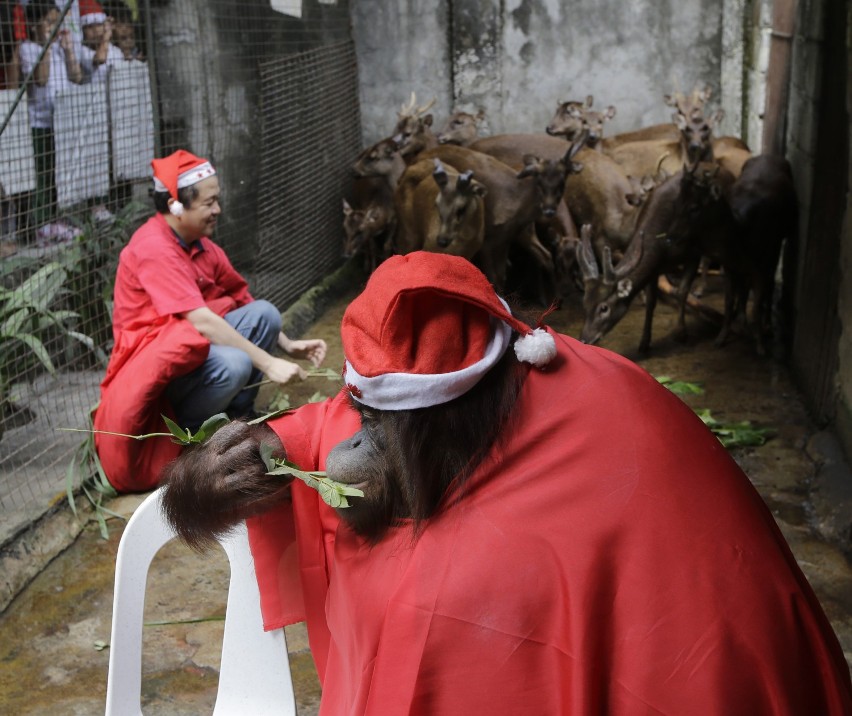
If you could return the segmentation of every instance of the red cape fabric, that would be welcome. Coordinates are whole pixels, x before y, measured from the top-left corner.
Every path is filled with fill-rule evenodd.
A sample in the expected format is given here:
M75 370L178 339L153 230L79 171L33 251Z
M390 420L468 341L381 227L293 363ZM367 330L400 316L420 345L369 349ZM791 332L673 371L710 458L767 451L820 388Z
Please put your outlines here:
M415 540L409 525L400 525L373 548L354 535L310 488L295 482L292 503L249 522L267 629L306 617L312 650L323 686L321 714L422 715L519 714L744 714L852 714L852 688L844 656L824 613L761 498L732 459L691 410L638 367L611 353L556 335L559 356L546 370L529 372L513 421L484 465ZM293 460L305 469L322 469L330 447L358 430L358 417L341 396L324 404L307 406L272 423Z
M142 435L167 431L161 415L176 418L162 392L171 380L200 366L209 354L209 342L188 321L172 317L166 317L153 326L135 331L123 331L118 335L101 388L101 400L94 413L93 428L97 430L133 435ZM111 435L95 434L95 446L106 476L118 492L138 492L151 490L158 484L160 470L180 453L181 447L164 436L140 441Z

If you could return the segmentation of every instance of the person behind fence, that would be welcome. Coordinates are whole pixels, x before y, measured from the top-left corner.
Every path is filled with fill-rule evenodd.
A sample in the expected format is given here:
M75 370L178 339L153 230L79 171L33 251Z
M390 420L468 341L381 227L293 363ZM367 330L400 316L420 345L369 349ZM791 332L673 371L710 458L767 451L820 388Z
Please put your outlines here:
M36 168L36 188L31 200L31 214L36 230L36 240L40 245L71 241L81 231L64 222L53 220L56 204L55 165L55 152L53 126L54 100L57 93L69 87L71 83L81 83L83 79L82 71L74 50L73 38L66 28L58 32L40 60L40 56L60 16L57 6L48 0L30 0L25 9L29 38L21 43L19 49L21 79L32 73L32 80L27 86L28 111L32 134Z
M281 331L281 314L270 302L253 298L243 277L234 269L225 252L209 238L220 214L218 177L211 163L182 149L165 158L152 160L154 187L153 198L157 213L135 232L120 255L114 286L113 328L115 341L101 389L101 400L94 417L94 429L135 435L164 431L163 413L194 432L209 417L225 411L233 417L252 415L259 384L264 375L280 385L307 375L301 365L270 354L276 346L292 357L306 359L316 367L324 360L327 348L322 339L291 340ZM132 441L98 433L94 441L108 480L120 491L144 491L156 485L159 468L177 453L169 440Z
M123 2L104 2L104 8L113 21L112 36L114 44L120 50L125 61L144 61L144 54L137 45L135 24L133 18L133 14L129 7Z
M383 262L342 317L343 389L336 397L297 409L264 424L230 423L166 467L162 503L167 519L185 541L200 549L247 517L265 627L270 630L307 618L310 645L322 686L321 715L690 714L733 716L852 713L852 684L842 649L814 593L760 496L726 450L688 406L637 365L616 354L519 320L478 269L461 257L416 251ZM364 493L333 509L307 483L270 472L269 459L285 457L304 471L325 470L328 477Z
M83 41L81 51L81 65L85 81L94 82L105 82L110 67L125 60L122 52L116 45L112 44L113 34L113 24L112 19L106 15L101 5L95 0L80 0L80 21L82 29Z

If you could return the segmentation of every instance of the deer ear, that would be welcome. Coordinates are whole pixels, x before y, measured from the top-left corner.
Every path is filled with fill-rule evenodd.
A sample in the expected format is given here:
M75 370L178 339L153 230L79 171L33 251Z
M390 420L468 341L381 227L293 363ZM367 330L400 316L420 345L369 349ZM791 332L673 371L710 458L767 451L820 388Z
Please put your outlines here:
M522 160L524 165L523 169L515 177L519 179L534 175L538 173L539 165L539 158L532 154L524 154Z
M604 119L612 119L616 114L616 108L611 105L607 107L604 113Z
M487 190L485 186L479 182L475 180L471 182L471 192L481 198L487 196Z
M344 198L343 203L343 211L345 216L349 216L352 212L352 208L350 204Z
M593 104L593 95L589 94L586 98L585 103L585 107L587 108L591 108Z
M433 116L431 113L426 115L423 119L423 123L427 126L432 126L433 122Z
M570 164L570 168L571 172L575 174L581 172L584 167L584 164L580 162L576 162L572 161Z
M678 128L678 129L682 131L686 128L687 124L687 119L679 112L677 112L672 115L672 120Z
M632 282L630 278L626 278L618 281L616 287L618 299L619 298L623 299L628 297L632 289Z
M725 112L722 108L716 110L716 112L712 116L709 121L710 125L713 126L717 125L725 118Z

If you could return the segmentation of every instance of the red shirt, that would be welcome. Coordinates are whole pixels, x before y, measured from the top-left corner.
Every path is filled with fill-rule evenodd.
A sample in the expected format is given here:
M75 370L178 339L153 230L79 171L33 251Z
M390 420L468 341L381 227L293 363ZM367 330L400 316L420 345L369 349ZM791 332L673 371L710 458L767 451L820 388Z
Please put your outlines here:
M121 252L115 283L113 325L116 338L123 330L133 330L156 322L166 316L184 313L206 305L220 316L253 300L245 280L233 267L224 251L205 236L187 247L166 222L164 215L158 213L136 231L128 244Z

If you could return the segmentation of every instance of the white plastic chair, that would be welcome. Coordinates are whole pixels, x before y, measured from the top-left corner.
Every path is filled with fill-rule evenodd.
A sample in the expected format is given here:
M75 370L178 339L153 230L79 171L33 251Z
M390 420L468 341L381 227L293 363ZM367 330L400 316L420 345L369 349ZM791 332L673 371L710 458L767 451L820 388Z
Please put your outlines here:
M284 630L263 632L258 589L245 523L221 542L229 560L231 569L218 690L213 715L262 716L266 714L296 715L296 708ZM143 614L147 576L152 560L161 547L176 536L164 520L160 510L161 491L157 490L145 499L129 520L120 542L117 557L106 706L106 716L141 716L141 671Z

